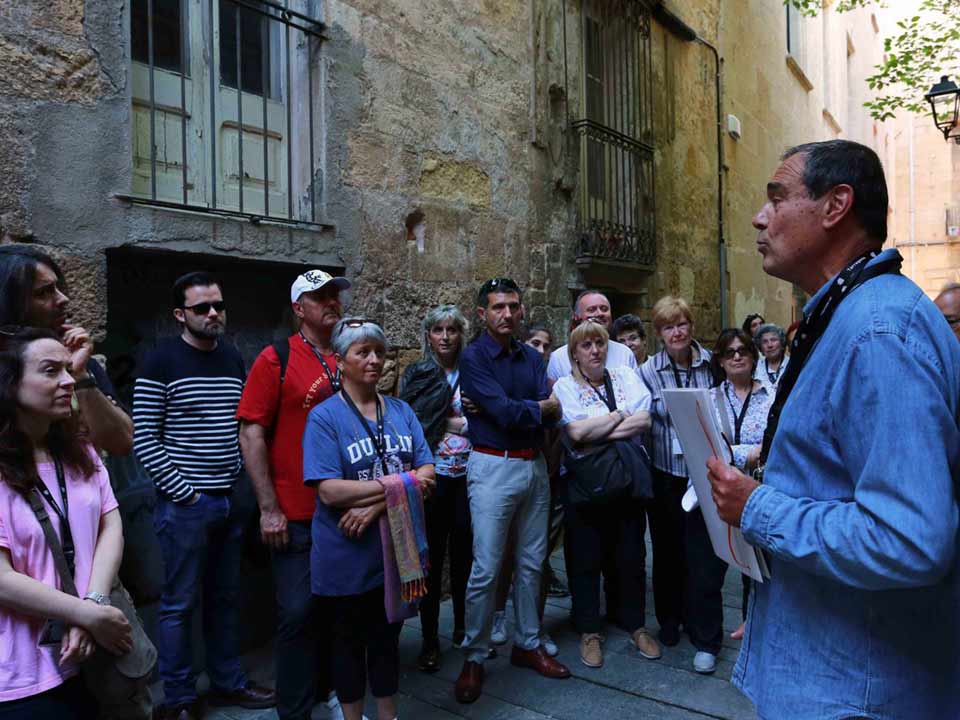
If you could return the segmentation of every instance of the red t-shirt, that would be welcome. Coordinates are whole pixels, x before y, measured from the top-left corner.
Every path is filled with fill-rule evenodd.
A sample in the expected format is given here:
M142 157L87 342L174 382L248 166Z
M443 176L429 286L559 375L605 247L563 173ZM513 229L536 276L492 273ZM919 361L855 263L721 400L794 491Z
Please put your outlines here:
M260 353L250 370L236 414L237 418L273 429L272 437L268 440L270 471L280 507L289 520L308 520L313 517L316 499L316 489L303 485L303 458L302 439L310 410L333 394L333 389L326 372L310 346L297 333L288 339L290 354L281 390L279 357L273 347L269 346ZM336 372L336 362L333 354L323 356L331 372Z

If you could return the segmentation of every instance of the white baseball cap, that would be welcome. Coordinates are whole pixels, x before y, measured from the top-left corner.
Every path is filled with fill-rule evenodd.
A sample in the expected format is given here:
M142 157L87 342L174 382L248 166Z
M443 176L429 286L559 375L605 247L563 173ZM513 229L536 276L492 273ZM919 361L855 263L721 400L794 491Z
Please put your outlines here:
M350 281L344 277L335 277L322 270L315 269L306 272L298 276L291 286L291 302L297 302L303 293L317 290L332 282L339 290L345 290L351 287Z

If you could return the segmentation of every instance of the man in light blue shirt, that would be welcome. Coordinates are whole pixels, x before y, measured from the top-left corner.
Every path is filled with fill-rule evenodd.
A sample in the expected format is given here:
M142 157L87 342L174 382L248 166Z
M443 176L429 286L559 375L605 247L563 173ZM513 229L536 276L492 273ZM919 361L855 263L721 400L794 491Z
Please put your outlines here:
M803 145L788 151L767 187L768 199L753 220L766 273L795 283L812 296L794 347L793 386L779 416L765 468L762 485L715 459L709 462L714 497L723 520L741 527L747 540L768 554L772 578L753 587L745 638L732 681L753 700L761 718L924 720L931 718L960 718L960 555L958 545L958 490L960 486L960 349L942 315L915 284L895 271L876 274L878 266L896 266L897 251L879 251L886 237L887 193L881 165L872 150L847 140ZM846 294L843 285L855 268L870 278ZM810 331L811 350L802 363L805 327Z

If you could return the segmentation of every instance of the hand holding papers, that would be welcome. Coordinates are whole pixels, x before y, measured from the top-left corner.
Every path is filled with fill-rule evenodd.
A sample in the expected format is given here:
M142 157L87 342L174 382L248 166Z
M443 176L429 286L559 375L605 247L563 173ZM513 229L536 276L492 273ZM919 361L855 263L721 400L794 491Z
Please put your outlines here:
M712 396L708 390L691 388L687 389L664 389L663 394L672 423L681 443L687 467L716 555L738 570L761 582L764 576L770 577L761 553L746 542L740 530L727 524L720 518L712 496L706 465L708 459L716 457L732 463L732 453L719 428Z

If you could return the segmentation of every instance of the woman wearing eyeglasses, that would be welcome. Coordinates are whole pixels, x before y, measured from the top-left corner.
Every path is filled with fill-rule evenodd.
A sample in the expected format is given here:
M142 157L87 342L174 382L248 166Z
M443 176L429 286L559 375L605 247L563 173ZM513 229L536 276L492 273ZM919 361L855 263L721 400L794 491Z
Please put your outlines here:
M739 328L728 328L721 332L713 350L712 367L717 384L714 394L715 402L726 437L731 446L735 465L746 473L752 471L758 461L769 411L775 396L775 390L767 384L754 379L759 353L751 338ZM744 586L742 613L745 621L749 591L749 576L743 575ZM742 638L744 629L742 625L730 635L734 639ZM758 335L763 336L763 329L764 325Z
M317 488L318 500L312 525L311 576L312 593L319 597L321 613L333 629L333 680L346 720L361 720L367 682L377 702L379 720L394 720L397 714L395 697L398 685L398 640L402 622L389 622L385 610L385 583L383 553L377 522L385 510L385 492L379 478L413 469L425 495L434 485L433 456L414 411L403 400L378 394L377 384L382 375L387 344L382 329L375 323L356 318L340 320L334 328L331 342L341 374L342 390L311 410L304 436L304 482Z
M765 385L771 394L775 394L776 390L789 362L789 358L786 354L786 334L782 327L769 323L760 326L752 337L753 343L762 355L756 364L755 373L755 378Z
M691 606L691 598L701 595L701 587L712 586L719 570L700 511L684 512L681 502L688 485L688 473L681 446L663 400L663 390L677 388L710 388L713 383L710 368L710 353L694 339L694 322L691 308L684 299L666 295L655 304L652 313L653 327L664 349L648 358L639 371L652 396L651 414L652 426L651 438L654 496L649 512L653 553L653 576L655 611L660 627L658 638L665 646L674 646L679 642L681 623L698 651L694 660L694 670L703 673L713 673L722 641L722 626L716 622L711 599L704 611L702 602Z
M85 719L97 717L96 703L77 675L80 666L99 645L118 655L131 648L131 627L120 610L100 603L109 594L119 567L123 545L121 520L107 472L90 444L79 434L72 408L74 385L70 353L49 330L0 331L0 716L3 720L43 718ZM40 496L69 561L73 559L75 583L81 598L60 591L60 579L42 528L27 498Z
M459 360L468 330L468 321L454 305L438 305L427 313L422 324L423 359L405 370L401 385L400 398L410 404L422 425L428 443L433 450L437 487L425 509L430 562L427 593L420 606L421 630L423 641L417 667L424 672L437 672L441 666L438 628L442 572L448 545L450 550L450 577L454 616L453 644L458 646L464 637L466 588L472 565L472 533L466 481L466 467L472 445L466 436L468 422L462 411Z

